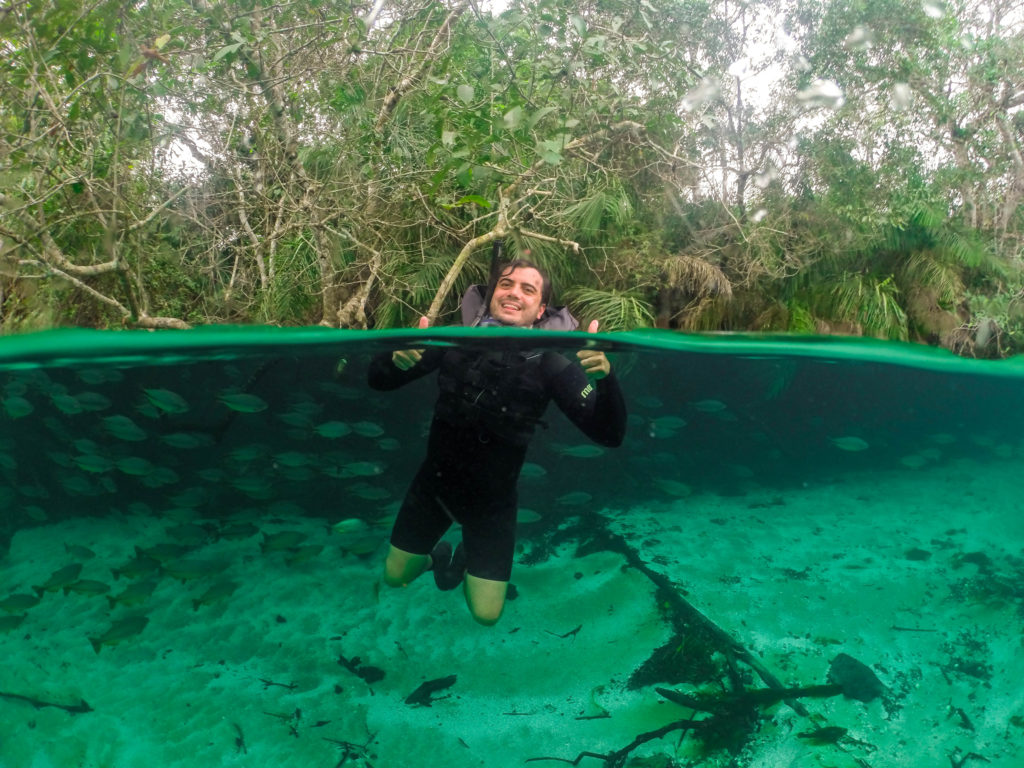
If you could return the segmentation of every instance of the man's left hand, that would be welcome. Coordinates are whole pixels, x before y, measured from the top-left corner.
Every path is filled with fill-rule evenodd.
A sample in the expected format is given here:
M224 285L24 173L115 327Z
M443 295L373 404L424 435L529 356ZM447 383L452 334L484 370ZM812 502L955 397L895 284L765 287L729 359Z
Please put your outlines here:
M583 368L587 375L597 379L603 378L609 374L611 370L611 363L603 352L595 350L581 350L576 353ZM587 333L597 333L599 325L599 320L593 320L589 325Z

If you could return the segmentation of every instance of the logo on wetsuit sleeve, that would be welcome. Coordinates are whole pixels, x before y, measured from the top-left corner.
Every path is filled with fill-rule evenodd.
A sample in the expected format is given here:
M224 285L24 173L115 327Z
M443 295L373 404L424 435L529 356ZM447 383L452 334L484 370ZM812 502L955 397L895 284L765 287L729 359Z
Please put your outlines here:
M593 385L589 384L580 392L580 397L584 399L593 391Z

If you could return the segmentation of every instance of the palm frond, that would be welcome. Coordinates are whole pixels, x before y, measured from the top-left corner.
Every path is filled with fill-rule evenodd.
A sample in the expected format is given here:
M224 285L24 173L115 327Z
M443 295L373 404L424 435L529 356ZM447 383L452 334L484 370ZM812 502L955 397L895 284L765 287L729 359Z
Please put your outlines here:
M654 315L651 306L641 298L632 293L590 288L577 288L566 292L565 297L574 314L578 317L587 321L597 319L600 323L600 330L609 332L631 330L641 327L650 327L654 322Z
M593 237L610 228L620 229L626 226L634 217L634 207L628 194L620 183L604 185L591 189L587 195L566 209L565 216L569 224L584 237Z
M932 250L915 252L902 262L897 271L896 277L901 286L926 288L934 292L940 305L951 306L963 297L965 288L956 267L943 260L939 254Z
M865 334L881 338L906 340L908 336L908 323L906 314L900 303L898 286L891 275L881 280L870 274L846 274L838 281L833 283L827 292L819 296L815 308L816 314L826 319L858 324Z
M732 296L732 284L722 270L704 260L684 254L680 254L664 261L664 275L669 287L678 289L692 297L700 297L721 296L727 298Z

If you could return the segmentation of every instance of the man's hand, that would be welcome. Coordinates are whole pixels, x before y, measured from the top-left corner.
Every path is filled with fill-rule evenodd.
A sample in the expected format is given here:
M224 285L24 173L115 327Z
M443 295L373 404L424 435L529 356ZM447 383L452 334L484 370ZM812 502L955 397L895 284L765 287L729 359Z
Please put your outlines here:
M423 353L423 349L411 349L407 350L397 350L392 353L392 363L401 370L408 370L417 364L420 360ZM421 316L418 323L418 329L426 329L429 325L429 319L425 316Z
M586 374L596 379L602 379L609 374L611 370L611 363L603 352L595 350L581 350L576 353ZM587 332L594 333L598 332L599 320L593 320L589 325Z

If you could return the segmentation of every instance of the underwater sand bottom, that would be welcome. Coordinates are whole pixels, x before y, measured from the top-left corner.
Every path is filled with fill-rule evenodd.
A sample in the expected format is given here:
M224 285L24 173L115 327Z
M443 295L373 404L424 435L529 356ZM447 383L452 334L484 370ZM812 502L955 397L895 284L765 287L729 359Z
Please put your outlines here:
M691 714L648 689L627 690L626 680L672 633L658 612L651 583L610 552L575 559L568 547L546 563L516 567L513 579L520 593L495 628L479 627L469 618L459 592L439 593L426 579L402 590L377 590L378 558L361 559L340 552L319 520L260 526L301 530L327 545L318 558L289 567L281 553L260 553L258 538L208 545L201 556L229 558L228 576L242 585L227 601L193 610L192 602L207 584L163 579L145 606L112 610L101 596L46 594L18 628L0 636L4 668L0 690L67 705L84 699L94 710L83 714L0 699L0 768L113 768L117 766L336 766L359 766L452 765L506 768L540 756L574 760L582 751L605 753L627 746L635 736ZM1019 464L961 462L935 468L853 478L781 492L753 488L743 497L702 496L626 510L605 510L646 560L684 587L689 601L753 652L786 685L825 683L829 662L842 651L869 665L890 691L885 700L807 699L812 720L778 704L743 754L706 757L701 765L742 765L750 768L944 765L973 751L994 766L1015 766L1024 738L1024 655L1021 643L1024 522L1017 511ZM161 542L168 520L119 516L108 519L80 519L21 531L0 567L7 592L26 592L68 561L65 542L92 548L81 577L110 581L109 567L131 558L134 546ZM95 653L88 640L127 612L144 612L150 621L141 634ZM697 744L676 734L645 744L632 755L696 760ZM798 735L825 723L850 729L843 746L815 746ZM457 680L426 707L404 702L423 682L451 676ZM383 672L372 684L338 662L342 656L354 670Z

